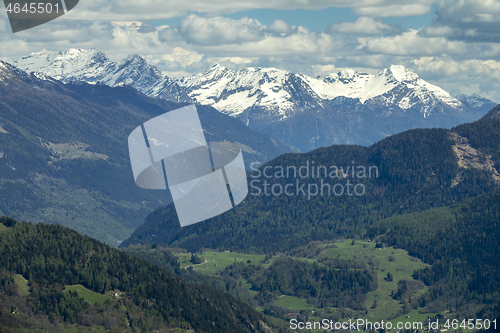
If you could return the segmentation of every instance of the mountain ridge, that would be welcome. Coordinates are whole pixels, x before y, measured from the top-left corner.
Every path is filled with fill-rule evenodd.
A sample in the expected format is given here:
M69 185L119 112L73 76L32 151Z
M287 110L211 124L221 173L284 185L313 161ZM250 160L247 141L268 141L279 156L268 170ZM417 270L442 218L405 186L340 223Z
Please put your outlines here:
M162 74L141 56L131 55L119 63L110 61L102 52L95 49L71 49L62 52L34 53L15 62L16 67L29 71L39 71L66 82L80 80L91 83L103 83L109 85L128 84L149 96L176 102L195 102L202 105L209 105L223 113L239 119L251 128L305 151L340 143L369 145L389 135L413 128L451 127L477 120L496 104L479 96L461 95L455 98L441 88L427 82L401 65L393 65L374 74L361 73L348 68L322 77L314 78L306 75L273 68L248 67L236 71L217 65L202 73L181 79L174 79ZM296 139L290 138L291 132L300 133ZM313 122L322 122L319 129Z
M210 248L223 247L229 249L262 252L287 250L293 246L303 245L305 241L322 240L337 237L351 237L378 220L393 215L419 211L451 204L498 188L500 165L500 128L498 121L480 121L459 126L451 130L437 129L424 129L410 130L387 138L369 147L355 146L333 146L314 150L308 153L283 155L267 163L249 175L250 194L241 204L226 213L193 226L180 228L173 206L162 207L153 212L122 246L157 242L189 249L195 251L203 247ZM280 168L297 170L311 165L342 168L358 166L376 166L380 176L358 178L356 174L338 177L329 175L301 177L279 175ZM362 185L365 190L362 196L330 193L330 186L341 186L344 190L348 182ZM299 185L317 189L316 195L308 196L299 191ZM328 193L318 194L318 190L329 184ZM284 194L285 186L291 186L293 195ZM280 195L273 195L273 186L281 190ZM267 193L264 187L267 181ZM266 169L272 171L264 174Z
M162 74L156 67L148 64L144 57L137 54L130 55L119 63L110 61L104 53L96 49L69 49L68 51L54 52L35 52L14 62L15 66L27 71L39 71L65 82L76 80L84 81L90 84L100 82L113 86L122 83L130 84L140 91L154 97L162 94L166 86L175 82L179 86L191 90L189 98L196 98L197 103L210 105L209 97L215 95L209 93L208 96L200 99L200 86L209 81L225 79L241 79L249 76L248 74L263 72L263 76L274 76L282 83L287 75L293 75L303 80L321 100L330 100L339 96L359 99L362 104L367 100L384 94L391 90L399 83L407 82L427 89L438 94L444 102L453 107L462 107L462 101L450 95L442 89L423 80L415 73L410 71L402 65L393 65L379 71L376 75L358 72L352 69L345 69L331 73L323 77L314 78L301 73L295 73L274 68L252 67L247 67L237 71L230 70L218 64L204 72L190 77L179 79L174 79ZM131 66L138 68L145 74L138 76L139 80L135 80L124 70ZM222 112L239 114L244 110L240 107L232 110L227 105L220 105L217 109ZM233 81L227 91L238 86ZM387 82L380 79L387 76ZM402 102L401 107L409 108ZM468 96L461 94L462 100ZM102 66L96 67L100 61ZM152 78L149 81L144 76Z

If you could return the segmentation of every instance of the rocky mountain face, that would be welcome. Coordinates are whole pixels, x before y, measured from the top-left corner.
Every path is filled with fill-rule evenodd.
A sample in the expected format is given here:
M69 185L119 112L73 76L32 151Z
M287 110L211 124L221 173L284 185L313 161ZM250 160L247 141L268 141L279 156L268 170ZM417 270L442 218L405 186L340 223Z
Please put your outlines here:
M441 88L427 82L403 66L393 65L374 74L363 73L348 69L322 77L312 77L273 68L244 68L235 72L217 64L205 72L188 78L174 79L163 75L140 56L134 55L128 57L120 63L111 62L101 51L93 49L72 49L57 53L47 52L34 53L17 61L15 65L24 70L41 72L64 82L83 81L90 83L100 82L111 86L128 84L149 96L177 102L192 102L213 107L222 113L242 120L247 126L305 151L334 144L354 144L369 145L390 135L413 128L452 127L461 123L475 121L497 104L477 95L461 95L454 97Z

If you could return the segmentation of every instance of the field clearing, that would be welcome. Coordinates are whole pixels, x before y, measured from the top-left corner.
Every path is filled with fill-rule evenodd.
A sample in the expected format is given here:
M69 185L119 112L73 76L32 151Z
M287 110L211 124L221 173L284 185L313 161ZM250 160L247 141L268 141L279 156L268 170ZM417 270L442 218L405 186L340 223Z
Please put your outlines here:
M29 291L28 280L26 280L23 276L19 274L15 274L13 278L18 288L20 296L25 297L26 297L30 294Z
M52 151L57 159L72 159L77 158L100 159L106 160L110 157L104 154L87 151L86 150L90 145L80 142L64 143L57 144L41 140L41 144L46 148Z
M306 300L293 296L283 295L285 296L281 296L277 301L276 304L281 306L290 310L297 310L295 311L304 310L316 310L317 308L308 304Z
M96 292L91 291L81 285L73 285L71 286L66 286L64 290L66 292L73 291L78 293L78 296L91 303L91 304L95 304L96 303L101 304L108 300L112 301L112 297L107 295L100 294Z
M412 310L408 315L404 315L389 321L393 323L394 328L398 322L405 323L403 324L410 323L419 322L423 322L423 329L428 328L429 321L429 317L434 317L439 313L426 313L422 314L418 313L418 310ZM438 323L439 328L448 329L443 326L449 318L450 320L450 326L452 323L452 319L454 319L453 315L448 316L445 314L443 314L444 318L439 318ZM467 328L460 327L461 321L464 319L460 319L458 323L459 327L455 330L451 328L447 330L450 332L458 331L467 332L471 332L475 330ZM434 322L434 320L430 322Z
M399 317L395 318L389 321L393 324L394 328L398 322L405 323L422 322L424 328L427 327L428 322L428 318L434 316L438 313L429 313L421 314L417 312L419 311L415 309L410 312L406 315L402 315Z
M368 293L365 303L369 313L361 317L370 321L385 320L399 316L402 306L399 300L392 299L391 292L396 293L398 289L397 281L404 280L413 280L412 275L415 270L422 269L428 266L419 260L408 255L407 251L390 247L384 248L376 248L375 242L361 241L357 240L353 246L351 239L346 241L334 244L338 247L327 249L321 253L326 253L331 257L338 257L344 259L357 259L361 258L366 263L370 260L375 264L378 281L378 286L377 290ZM413 294L414 298L424 293L427 289L427 286ZM387 278L388 273L394 278L391 282Z
M214 274L223 270L227 267L235 263L242 263L249 264L262 265L267 268L277 257L273 257L266 263L261 263L261 261L265 259L265 255L244 254L231 252L218 252L206 251L200 256L207 262L197 265L193 265L190 261L191 257L191 253L176 253L175 255L179 257L179 262L181 269L190 266L195 270L203 274Z
M247 291L254 297L259 294L259 292L251 289L252 285L252 284L248 282L242 277L241 277L237 280L239 285L241 282L241 285L240 286L249 290Z

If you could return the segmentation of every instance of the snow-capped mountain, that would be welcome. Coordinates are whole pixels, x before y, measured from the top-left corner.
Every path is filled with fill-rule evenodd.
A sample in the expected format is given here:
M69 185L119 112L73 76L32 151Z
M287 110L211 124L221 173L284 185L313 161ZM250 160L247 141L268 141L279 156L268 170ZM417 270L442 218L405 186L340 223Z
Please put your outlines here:
M14 62L15 66L23 70L30 72L34 71L43 73L63 82L83 81L92 84L100 83L112 86L123 84L128 84L140 91L144 92L161 79L164 78L162 74L156 67L149 65L145 59L139 55L130 55L119 63L111 61L103 52L95 49L70 49L66 51L56 52L41 52L33 53Z
M178 85L184 89L192 100L198 103L212 106L222 112L234 116L238 116L251 109L257 107L266 111L275 118L280 119L287 118L300 109L321 106L321 100L309 86L296 75L287 71L280 70L273 68L244 68L238 71L233 71L219 65L215 65L211 69L204 73L177 81ZM159 85L147 92L152 96L158 97L171 88L167 85Z
M100 51L93 49L72 49L64 52L42 52L34 53L17 61L15 65L24 70L41 72L64 82L81 81L111 85L128 84L149 96L176 102L193 102L211 106L223 113L238 118L250 127L305 150L336 143L370 144L391 134L417 127L450 127L463 123L477 120L496 104L477 95L461 95L454 97L441 88L427 82L403 66L393 65L374 74L363 73L347 69L321 77L312 77L274 68L245 68L235 71L216 65L205 72L188 78L175 79L165 76L141 56L132 55L119 63L111 61Z
M313 78L303 74L296 74L273 68L245 68L238 71L232 71L217 64L205 73L177 81L178 85L186 90L189 97L198 103L212 106L220 111L233 116L238 116L253 108L265 109L279 119L290 117L299 110L306 108L324 107L330 101L338 97L345 97L359 100L361 104L377 98L377 103L381 106L406 110L419 105L421 115L425 118L429 116L434 106L440 102L457 109L463 107L462 102L440 88L421 79L414 73L401 66L395 66L382 70L376 75L362 73L352 70L345 70L322 77ZM161 97L169 89L169 85L161 83L147 92L150 96Z
M488 111L491 109L491 105L492 101L482 97L479 95L475 93L471 94L473 95L460 94L455 96L455 97L468 107L478 109L484 109L484 111Z
M399 65L392 65L391 67L380 71L375 75L350 70L346 70L331 74L324 78L319 77L315 79L302 75L303 78L323 100L331 100L340 97L357 98L363 104L369 100L377 98L379 103L387 107L397 107L403 110L407 110L419 104L421 105L421 113L424 118L428 117L433 106L440 102L442 102L453 108L458 108L462 107L461 102L442 89L423 80L416 74L410 71L403 66Z

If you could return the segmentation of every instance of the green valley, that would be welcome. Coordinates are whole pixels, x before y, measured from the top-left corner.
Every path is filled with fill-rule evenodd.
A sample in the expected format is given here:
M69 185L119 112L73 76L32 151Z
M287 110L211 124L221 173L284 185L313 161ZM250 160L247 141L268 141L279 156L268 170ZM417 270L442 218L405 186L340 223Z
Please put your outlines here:
M421 283L405 295L407 302L391 297L398 291L398 281L412 281L414 272L428 266L401 249L377 247L376 241L349 240L332 243L314 242L278 256L245 254L229 252L219 252L206 249L197 254L204 260L203 264L193 265L189 262L192 254L173 248L142 246L132 246L125 251L144 258L165 255L171 255L178 259L176 263L181 270L178 274L182 277L185 270L191 270L199 274L224 281L219 285L224 286L233 282L237 287L246 289L255 300L260 300L253 305L263 311L274 315L284 320L289 320L293 313L300 313L300 316L316 318L329 318L340 321L356 317L362 318L372 321L386 320L397 318L410 312L424 310L415 303L411 304L411 299L417 299L427 291L428 287ZM345 307L336 307L326 304L319 306L309 303L307 298L281 294L280 292L274 292L266 299L261 294L269 291L257 289L253 282L257 277L240 273L246 270L240 266L252 267L258 277L284 257L296 261L326 267L337 266L341 263L357 267L366 267L374 272L377 277L377 288L366 293L363 309L355 310ZM426 319L436 314L424 312L420 317ZM363 268L348 268L352 270L358 270ZM391 279L386 278L390 273ZM239 292L232 292L237 296ZM373 307L374 302L377 306Z

